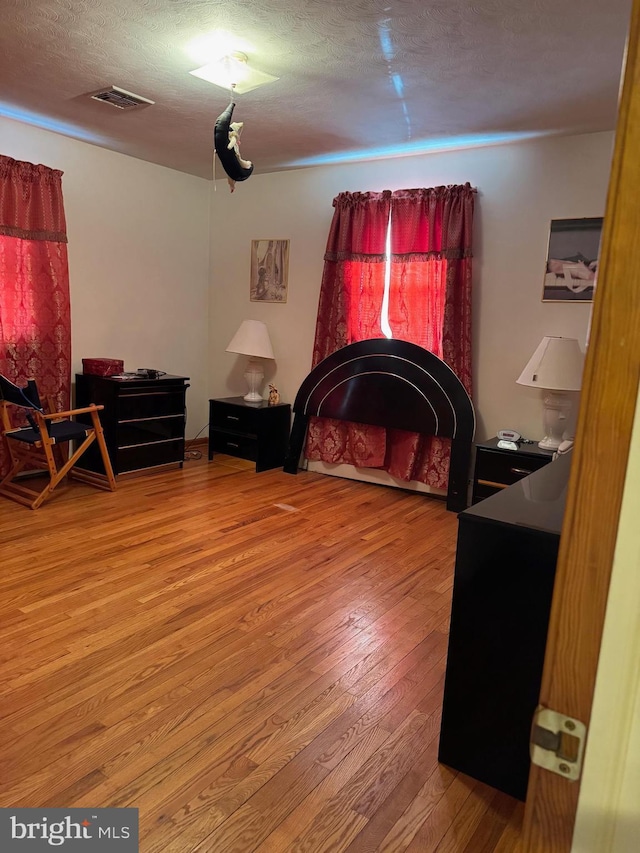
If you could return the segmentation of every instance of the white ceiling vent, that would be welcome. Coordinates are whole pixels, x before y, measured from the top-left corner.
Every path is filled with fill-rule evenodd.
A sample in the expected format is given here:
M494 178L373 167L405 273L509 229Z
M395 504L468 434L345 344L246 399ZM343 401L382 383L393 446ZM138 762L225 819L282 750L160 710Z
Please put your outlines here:
M133 109L142 106L154 105L156 103L153 101L115 86L108 87L108 89L102 90L90 96L93 99L101 101L123 110Z

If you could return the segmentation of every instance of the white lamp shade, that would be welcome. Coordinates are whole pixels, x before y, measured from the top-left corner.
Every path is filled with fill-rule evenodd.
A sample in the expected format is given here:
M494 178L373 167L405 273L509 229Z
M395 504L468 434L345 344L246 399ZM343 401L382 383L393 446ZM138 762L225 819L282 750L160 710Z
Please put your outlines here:
M238 330L227 347L225 351L256 357L274 359L274 354L266 325L260 321L254 320L244 320L241 324Z
M569 338L545 336L517 380L518 384L550 390L561 391L580 391L584 359L577 340Z

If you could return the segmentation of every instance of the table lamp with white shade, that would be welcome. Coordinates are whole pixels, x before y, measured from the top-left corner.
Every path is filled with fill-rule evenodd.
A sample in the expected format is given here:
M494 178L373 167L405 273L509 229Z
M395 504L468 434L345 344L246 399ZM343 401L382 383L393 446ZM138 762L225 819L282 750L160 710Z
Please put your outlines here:
M559 337L545 336L542 340L517 380L518 384L540 388L546 392L543 398L544 408L544 423L545 437L537 444L541 449L553 451L557 450L563 440L563 436L572 402L568 392L580 391L584 358L577 339Z
M225 351L250 356L244 375L249 387L249 392L244 397L244 401L257 403L262 401L261 385L264 378L264 372L261 359L265 358L274 359L274 354L266 325L262 321L252 320L244 320L228 345Z

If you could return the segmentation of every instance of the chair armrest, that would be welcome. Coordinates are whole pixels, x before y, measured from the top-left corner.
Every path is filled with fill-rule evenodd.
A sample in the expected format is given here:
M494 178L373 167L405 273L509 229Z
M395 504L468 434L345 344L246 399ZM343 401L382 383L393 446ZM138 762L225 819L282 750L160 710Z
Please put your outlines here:
M92 405L85 407L67 411L52 413L54 414L42 414L41 416L46 420L58 419L71 417L76 415L100 411L104 409L104 405L98 405L92 404Z

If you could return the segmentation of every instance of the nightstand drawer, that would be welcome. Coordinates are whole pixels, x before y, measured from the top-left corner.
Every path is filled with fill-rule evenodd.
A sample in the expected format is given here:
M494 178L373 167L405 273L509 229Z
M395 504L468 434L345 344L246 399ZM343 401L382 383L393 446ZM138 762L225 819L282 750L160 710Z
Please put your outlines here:
M226 404L212 401L210 405L210 420L213 428L223 430L255 435L258 430L258 424L257 417L259 414L260 410L253 410L249 407L244 407Z
M485 481L481 482L477 481L474 487L472 499L472 504L478 503L478 502L495 494L502 489L507 487L506 485L494 483L493 481Z
M528 476L551 462L553 454L539 448L537 444L524 444L519 446L517 450L505 450L497 447L498 439L494 438L476 445L476 455L473 485L472 503L475 504Z
M478 451L476 467L476 478L480 484L488 483L506 486L512 484L525 477L547 464L550 460L546 458L527 457L515 451L502 451L498 452L488 451L482 452Z
M211 432L210 441L210 450L253 461L257 461L258 447L257 439L245 435L226 432L216 429Z

